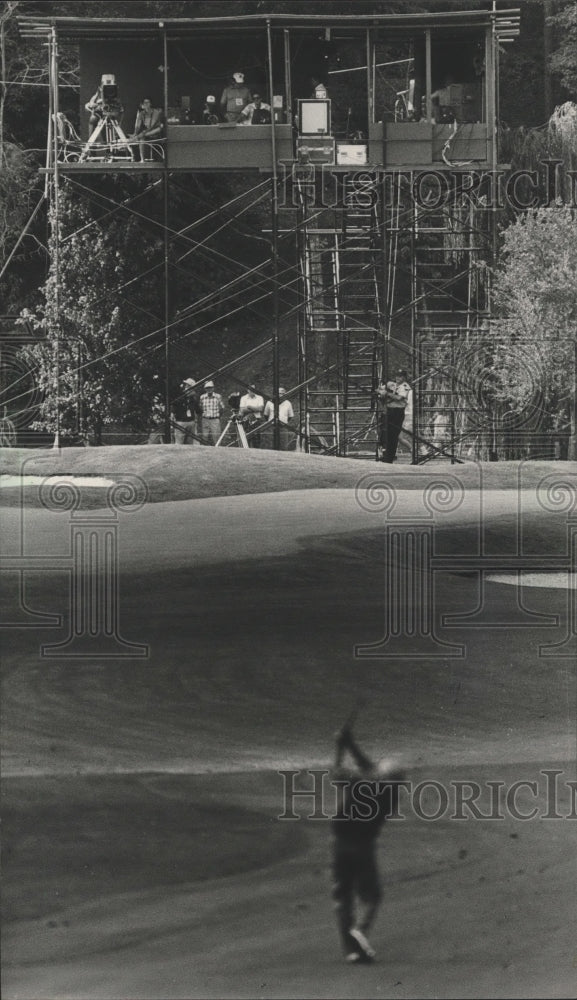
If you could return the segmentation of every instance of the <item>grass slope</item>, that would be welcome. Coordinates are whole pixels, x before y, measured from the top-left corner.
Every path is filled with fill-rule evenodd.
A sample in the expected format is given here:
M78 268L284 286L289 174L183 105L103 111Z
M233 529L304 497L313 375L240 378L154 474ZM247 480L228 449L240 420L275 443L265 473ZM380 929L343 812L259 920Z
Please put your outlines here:
M514 462L456 465L437 463L417 467L402 465L388 466L369 461L259 450L215 449L207 447L186 448L170 445L153 446L116 446L104 448L70 448L59 450L5 449L1 451L2 473L9 475L98 475L119 478L126 474L139 476L146 482L151 502L322 488L354 489L363 477L369 475L383 477L403 489L421 488L425 480L451 475L468 488L515 490L520 485L524 488L534 487L552 473L561 479L574 479L577 469L577 462ZM12 503L19 494L19 488L3 490L1 503ZM25 498L33 503L37 488L30 487Z

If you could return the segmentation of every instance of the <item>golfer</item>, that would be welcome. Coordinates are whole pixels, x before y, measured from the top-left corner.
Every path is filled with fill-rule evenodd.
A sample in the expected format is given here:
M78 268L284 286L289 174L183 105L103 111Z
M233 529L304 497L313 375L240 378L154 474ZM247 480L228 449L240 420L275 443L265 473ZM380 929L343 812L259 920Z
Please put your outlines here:
M333 895L338 927L346 960L350 963L367 963L373 960L375 953L367 937L380 904L381 894L376 856L376 847L378 835L386 819L396 811L402 773L397 763L391 759L383 759L376 764L359 749L347 724L336 736L336 752L333 780L338 792L338 803L332 823L333 841ZM345 768L343 762L347 750L352 764ZM360 903L358 917L355 921L355 901Z

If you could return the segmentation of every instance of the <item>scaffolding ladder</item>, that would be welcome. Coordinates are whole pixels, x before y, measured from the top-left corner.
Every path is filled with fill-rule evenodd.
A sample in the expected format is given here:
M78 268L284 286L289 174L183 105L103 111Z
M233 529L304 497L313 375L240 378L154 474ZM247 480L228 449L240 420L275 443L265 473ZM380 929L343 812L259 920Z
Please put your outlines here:
M412 328L415 396L414 421L414 461L423 462L438 457L455 461L469 456L478 432L471 418L479 413L475 396L479 363L482 358L483 334L489 319L488 273L484 265L489 258L491 236L487 210L464 198L453 203L429 209L421 204L413 203L414 213L412 267L413 275Z
M304 429L308 450L353 457L374 457L377 445L377 426L375 409L376 389L380 375L380 356L382 340L382 321L379 267L381 248L379 217L379 190L376 177L367 173L344 178L340 183L339 201L332 209L316 210L309 205L304 184L298 193L301 208L300 235L300 263L304 297L303 322L300 337L301 371L304 386Z

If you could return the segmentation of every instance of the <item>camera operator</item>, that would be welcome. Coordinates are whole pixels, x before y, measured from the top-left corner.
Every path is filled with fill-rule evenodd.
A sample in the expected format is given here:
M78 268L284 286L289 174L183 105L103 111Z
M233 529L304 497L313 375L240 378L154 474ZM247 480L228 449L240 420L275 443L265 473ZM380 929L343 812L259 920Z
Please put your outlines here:
M85 109L90 113L89 124L89 131L91 134L105 115L115 120L120 123L124 109L118 97L117 89L115 84L110 84L102 83L98 86L97 90L86 104Z
M243 420L246 428L250 435L249 440L249 446L256 448L260 448L261 444L261 434L256 430L262 425L265 402L264 398L256 393L256 386L252 383L246 393L240 399L240 407L239 405L240 416Z
M215 95L207 95L202 114L202 123L206 125L217 125L220 120L218 113Z

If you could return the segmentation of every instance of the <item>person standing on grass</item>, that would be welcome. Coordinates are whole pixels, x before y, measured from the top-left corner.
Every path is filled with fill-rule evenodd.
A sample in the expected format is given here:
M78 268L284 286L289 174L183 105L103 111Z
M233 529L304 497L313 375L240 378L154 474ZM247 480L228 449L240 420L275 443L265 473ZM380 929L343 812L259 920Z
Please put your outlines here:
M294 420L294 410L291 402L286 396L286 389L281 387L279 390L279 405L278 409L280 430L280 450L284 451L289 450L290 444L295 435L291 431L291 425ZM264 412L264 416L267 421L274 421L274 404L273 400L268 400L265 406Z
M399 370L396 374L395 378L380 385L377 391L378 398L382 405L379 440L381 451L381 461L392 464L395 460L399 438L403 427L407 402L411 391L411 387L407 379L407 373L403 370Z
M347 723L336 736L336 753L332 780L338 791L338 807L331 822L333 837L333 896L338 928L346 961L352 964L373 962L375 953L367 937L379 907L381 896L376 850L378 836L386 820L397 811L400 783L404 777L397 762L390 758L385 758L376 763L360 750ZM343 765L347 751L352 763L348 766ZM355 920L355 904L360 903L358 918Z
M205 443L215 446L222 432L221 419L224 409L224 404L221 395L215 392L214 381L210 380L205 383L205 391L200 398L200 405L202 417L202 436Z
M173 400L172 411L175 444L191 445L195 443L196 420L202 413L200 405L194 392L195 380L187 377L180 385L181 393Z
M260 448L261 444L261 436L258 430L263 421L263 413L265 406L264 398L256 392L256 388L255 384L251 384L247 392L240 399L239 411L240 417L244 420L247 430L250 435L248 439L250 447L256 448Z
M165 435L165 405L163 396L157 392L153 398L152 402L149 425L148 444L160 444L164 443Z

